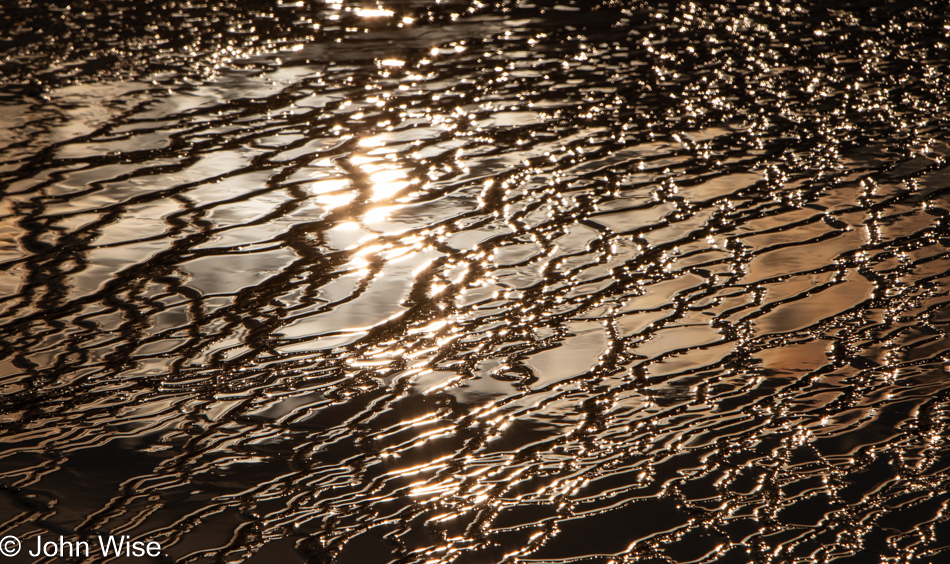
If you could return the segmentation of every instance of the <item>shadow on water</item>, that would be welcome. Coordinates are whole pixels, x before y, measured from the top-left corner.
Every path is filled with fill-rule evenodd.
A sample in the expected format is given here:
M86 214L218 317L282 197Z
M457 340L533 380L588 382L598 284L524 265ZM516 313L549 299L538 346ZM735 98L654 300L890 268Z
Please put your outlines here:
M820 3L460 2L320 3L87 2L54 9L29 2L0 7L0 84L0 434L0 531L27 539L46 534L84 539L107 533L157 541L172 562L934 562L946 553L950 342L947 23L942 6L844 2L830 9Z

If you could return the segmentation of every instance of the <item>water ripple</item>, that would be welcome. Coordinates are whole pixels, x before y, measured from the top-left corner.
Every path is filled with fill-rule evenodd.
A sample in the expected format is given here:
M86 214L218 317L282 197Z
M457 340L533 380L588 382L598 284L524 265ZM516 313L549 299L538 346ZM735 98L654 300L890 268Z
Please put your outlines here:
M360 6L306 1L219 6L163 2L171 17L155 22L157 3L90 2L55 11L28 2L0 8L3 83L0 162L0 399L2 530L25 538L45 533L88 537L104 531L161 542L170 561L449 562L932 562L946 553L950 344L947 20L937 2L907 7L875 2L738 3L402 2Z

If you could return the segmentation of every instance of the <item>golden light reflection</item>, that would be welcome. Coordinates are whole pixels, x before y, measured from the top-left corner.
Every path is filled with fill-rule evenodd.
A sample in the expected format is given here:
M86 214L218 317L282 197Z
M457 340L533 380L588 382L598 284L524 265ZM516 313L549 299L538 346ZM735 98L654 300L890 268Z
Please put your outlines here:
M356 252L356 257L364 257L368 255L373 255L377 254L386 249L386 245L381 245L378 244L365 247Z
M366 224L377 224L386 222L389 218L390 213L395 208L391 207L376 207L366 212L363 219Z
M359 146L365 148L373 148L385 146L385 140L380 136L374 136L361 139L358 143ZM370 98L368 101L372 100L374 102L376 101Z
M349 158L349 161L356 166L360 166L365 164L379 162L380 159L377 157L372 157L356 155Z
M321 180L311 183L308 189L311 194L318 195L339 190L347 187L350 183L349 179L341 178L333 179Z
M342 191L350 185L350 180L343 178L338 178L315 181L308 186L308 191L314 196L314 201L328 209L332 209L338 207L348 204L356 198L356 193L353 191Z
M314 200L321 204L331 209L345 205L355 200L356 194L351 192L339 194L325 194L317 196Z
M338 224L332 228L332 230L345 231L358 231L361 227L357 222L353 221L349 221Z
M369 263L365 258L357 256L352 259L347 265L353 270L347 274L358 276L356 277L362 277L369 273L368 269Z
M357 16L366 18L383 17L391 17L395 14L392 10L382 9L368 9L360 8L355 11Z
M385 169L371 174L370 179L373 183L373 194L372 201L378 201L390 197L394 195L411 184L407 179L406 171L400 170L395 170Z

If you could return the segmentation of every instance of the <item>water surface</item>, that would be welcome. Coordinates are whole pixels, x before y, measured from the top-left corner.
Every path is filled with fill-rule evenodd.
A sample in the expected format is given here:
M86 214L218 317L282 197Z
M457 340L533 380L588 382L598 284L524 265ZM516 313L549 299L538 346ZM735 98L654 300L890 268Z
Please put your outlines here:
M950 138L947 133L950 22L941 3L823 2L382 2L88 2L53 7L29 2L0 6L0 441L0 531L20 536L121 534L161 542L167 562L616 563L940 562L950 544L947 429L950 418Z

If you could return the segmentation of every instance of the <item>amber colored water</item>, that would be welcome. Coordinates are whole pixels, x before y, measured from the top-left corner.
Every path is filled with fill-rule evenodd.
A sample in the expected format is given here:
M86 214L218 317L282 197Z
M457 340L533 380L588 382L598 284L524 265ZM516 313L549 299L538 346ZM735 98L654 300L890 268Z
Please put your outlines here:
M950 19L942 2L717 2L575 1L188 2L119 0L48 3L21 0L0 8L0 535L86 538L105 533L161 542L164 562L465 563L938 563L950 558L950 292Z

